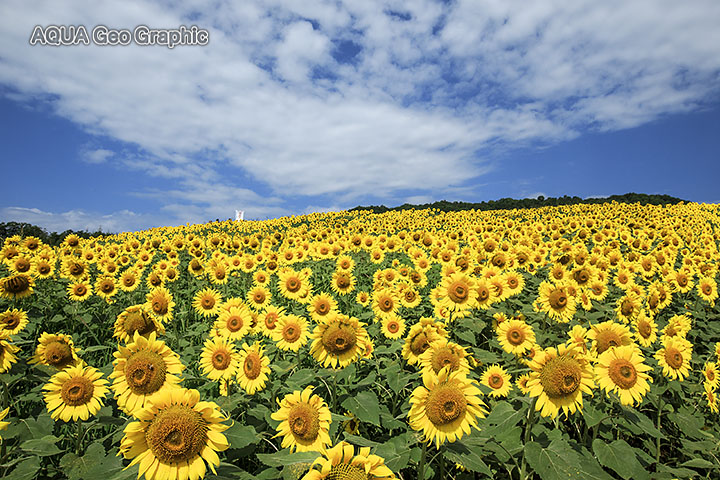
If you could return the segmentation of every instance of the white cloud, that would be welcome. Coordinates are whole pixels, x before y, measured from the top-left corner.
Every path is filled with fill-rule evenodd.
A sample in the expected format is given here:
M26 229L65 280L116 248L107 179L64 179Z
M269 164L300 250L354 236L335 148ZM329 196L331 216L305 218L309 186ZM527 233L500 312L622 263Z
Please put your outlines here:
M92 164L100 164L105 163L108 159L114 155L113 151L105 149L97 149L93 150L88 150L83 153L82 159L86 162Z
M716 93L720 59L720 4L714 0L688 2L641 0L631 2L552 1L531 3L461 0L445 5L430 0L349 2L321 1L233 1L153 3L131 0L122 3L7 0L0 5L0 83L10 87L13 98L49 97L57 113L91 132L139 147L140 155L116 155L110 163L172 181L176 187L160 192L140 192L161 201L168 222L194 218L225 218L243 205L258 218L300 212L286 205L286 198L326 196L328 204L348 208L361 198L400 202L408 190L428 199L450 198L473 190L467 186L492 168L479 151L537 141L549 143L575 137L588 128L609 130L633 127L670 113L692 110ZM27 43L34 25L58 24L131 28L142 23L154 28L194 24L211 30L208 47L32 47ZM94 143L95 149L83 155L86 162L102 164L113 152ZM336 48L340 41L353 42L359 51L352 59L338 59ZM241 186L233 179L250 177L258 187Z
M24 222L39 226L50 232L62 232L66 230L84 230L93 232L99 230L111 233L119 233L125 231L132 231L166 225L162 223L166 219L148 214L141 214L127 210L118 211L106 214L78 209L55 213L34 208L16 207L0 207L0 219L4 222Z

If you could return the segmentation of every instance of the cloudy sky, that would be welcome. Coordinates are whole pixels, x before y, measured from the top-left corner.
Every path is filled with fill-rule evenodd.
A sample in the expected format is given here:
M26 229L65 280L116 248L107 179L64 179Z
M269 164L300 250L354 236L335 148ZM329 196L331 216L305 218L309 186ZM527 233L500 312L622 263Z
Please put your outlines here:
M358 205L420 203L441 200L481 201L509 197L578 195L584 197L636 192L670 194L692 201L720 203L720 4L717 0L553 1L466 0L356 1L283 0L124 2L3 0L0 6L0 221L28 221L52 230L96 228L115 232L228 218L241 208L251 220L346 208ZM32 46L29 41L35 25L83 26L90 34L97 25L132 30L139 24L156 29L195 25L210 32L208 46L85 46Z

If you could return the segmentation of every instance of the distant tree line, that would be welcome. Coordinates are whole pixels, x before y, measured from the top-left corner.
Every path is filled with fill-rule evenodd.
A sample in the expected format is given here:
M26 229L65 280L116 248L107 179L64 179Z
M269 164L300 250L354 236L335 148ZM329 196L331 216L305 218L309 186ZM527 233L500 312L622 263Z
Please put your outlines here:
M76 231L68 229L60 233L56 232L48 232L44 229L38 226L27 223L19 222L0 222L0 246L6 238L17 235L25 237L29 236L33 236L38 238L46 244L53 246L59 246L68 235L74 234L82 238L97 237L97 236L108 235L108 233L98 230L94 232L82 231Z
M685 201L668 195L652 195L636 193L628 193L623 195L614 195L602 198L591 198L583 199L577 196L545 197L541 195L536 198L515 199L511 198L504 198L477 203L440 201L436 202L416 205L407 203L397 207L375 206L359 206L349 210L354 211L370 211L374 213L382 213L390 211L433 208L444 212L470 210L501 210L535 208L551 206L582 204L597 204L613 202L624 203L639 203L643 205L650 204L655 205L676 204Z

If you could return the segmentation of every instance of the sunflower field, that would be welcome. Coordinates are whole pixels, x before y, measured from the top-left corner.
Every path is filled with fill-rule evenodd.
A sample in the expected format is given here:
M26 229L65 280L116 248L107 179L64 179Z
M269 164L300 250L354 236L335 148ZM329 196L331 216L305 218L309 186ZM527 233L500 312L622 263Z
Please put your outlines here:
M720 379L720 310L717 306L720 259L720 206L682 203L670 206L607 203L520 210L448 212L413 210L380 214L353 212L316 214L263 221L223 222L163 228L83 239L71 234L55 249L32 237L8 237L0 251L0 476L7 479L127 480L246 479L366 480L375 479L720 479L720 427L717 396Z

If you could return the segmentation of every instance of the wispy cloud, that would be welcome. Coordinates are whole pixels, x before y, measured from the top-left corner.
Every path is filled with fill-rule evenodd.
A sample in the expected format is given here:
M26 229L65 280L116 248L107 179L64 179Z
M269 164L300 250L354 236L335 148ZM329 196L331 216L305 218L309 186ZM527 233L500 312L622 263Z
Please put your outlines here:
M129 0L121 5L95 1L43 2L12 0L0 4L0 83L12 88L14 98L48 98L56 112L90 132L140 147L141 155L118 155L108 164L175 181L176 188L159 192L141 192L161 201L166 222L227 217L232 208L243 206L258 217L300 212L287 204L289 196L324 198L328 205L349 207L359 200L400 202L411 189L418 198L447 197L470 188L492 167L480 152L532 142L551 143L574 137L587 130L612 130L636 126L667 114L695 109L717 92L720 63L720 3L715 1L557 2L526 3L464 0L448 3L420 0L410 2L260 1L232 2L219 0L201 8L189 0L162 4ZM210 30L210 44L205 47L30 47L27 42L34 25L63 24L131 28L142 23L156 28L195 24ZM116 153L104 146L85 153L84 161L101 165Z

